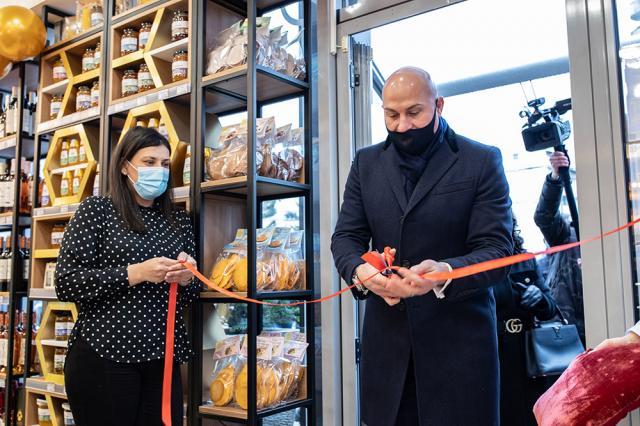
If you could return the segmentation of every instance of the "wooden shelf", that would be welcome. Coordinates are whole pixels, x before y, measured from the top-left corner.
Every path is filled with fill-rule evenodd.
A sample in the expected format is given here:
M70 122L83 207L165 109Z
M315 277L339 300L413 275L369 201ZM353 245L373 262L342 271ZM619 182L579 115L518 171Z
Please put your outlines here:
M235 406L231 406L218 407L211 404L199 406L199 413L209 417L220 418L247 420L247 411L241 408ZM262 418L281 412L289 411L300 406L308 405L313 402L305 397L303 397L272 407L261 410L258 411L258 416Z
M53 84L52 84L41 89L41 93L53 95L56 94L64 94L65 91L70 80L66 79Z
M87 168L90 164L86 162L82 163L81 163L69 166L53 169L50 172L50 174L63 174L69 171L73 172L73 171Z
M228 406L226 407L219 407L211 405L204 405L199 407L199 412L202 414L221 417L240 419L247 420L247 411L241 408Z
M38 208L34 209L33 213L33 217L39 220L43 220L48 219L56 220L71 217L75 212L79 206L79 202L74 204L69 204L57 206Z
M39 376L35 377L27 378L26 382L26 386L27 390L43 394L49 394L62 399L67 399L66 392L64 385L49 382L43 377Z
M150 1L144 4L140 4L121 13L113 16L112 21L115 24L119 23L122 20L133 17L142 11L155 6L162 3L168 0L157 0L155 1Z
M54 131L61 128L76 124L100 118L100 107L94 107L89 109L67 115L57 119L47 121L39 124L37 128L38 133L45 133Z
M234 299L229 296L223 293L222 293L215 291L202 291L200 294L200 298L203 299ZM237 292L230 290L228 291L232 291L235 294L241 297L247 297L247 292Z
M122 98L115 101L108 107L108 114L110 115L130 110L136 107L143 106L162 100L169 99L187 94L191 92L191 84L187 80L183 80L177 82L141 93Z
M311 188L309 185L257 176L257 195L261 197L279 195L293 195L298 194L302 195ZM203 182L201 188L203 193L222 193L243 194L247 193L247 176L241 176L232 178Z
M189 45L189 41L188 37L180 40L170 43L162 47L152 50L148 52L148 56L154 57L170 63L172 62L174 52L180 50L188 50Z
M42 56L46 55L47 56L53 52L60 50L70 45L87 41L92 38L101 34L103 28L103 24L101 24L90 28L84 32L72 38L61 40L45 48L40 54Z
M96 69L91 70L79 75L75 77L73 77L73 85L77 85L98 79L100 76L100 68L96 68Z
M68 341L64 341L52 339L44 339L40 341L41 345L45 346L49 346L61 348L67 348L68 346Z
M58 257L59 255L59 249L37 249L33 251L33 258L36 259L54 259Z
M29 298L33 299L42 300L57 300L57 295L55 289L51 288L31 288L29 291Z
M137 50L126 55L116 58L112 62L112 69L119 69L131 66L137 62L144 60L144 50Z

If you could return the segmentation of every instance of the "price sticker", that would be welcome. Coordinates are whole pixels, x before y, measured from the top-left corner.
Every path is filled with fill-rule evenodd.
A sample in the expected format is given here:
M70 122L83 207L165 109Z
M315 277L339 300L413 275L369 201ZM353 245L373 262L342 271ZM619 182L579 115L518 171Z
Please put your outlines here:
M52 383L48 383L47 386L47 391L51 392L55 392L56 391L55 384Z

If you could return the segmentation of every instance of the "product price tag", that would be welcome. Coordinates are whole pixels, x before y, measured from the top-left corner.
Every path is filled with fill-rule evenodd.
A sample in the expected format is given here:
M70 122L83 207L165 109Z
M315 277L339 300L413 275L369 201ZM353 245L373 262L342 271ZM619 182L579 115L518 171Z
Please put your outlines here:
M63 213L68 213L69 210L68 205L62 205L60 208L60 212Z
M176 91L177 95L179 95L187 93L189 89L188 86L190 85L186 84L185 85L181 85L177 87L176 86Z
M159 99L165 99L169 97L169 91L166 89L159 91L158 94Z
M47 391L51 392L55 392L56 391L55 384L52 383L48 383L47 386Z
M143 96L137 99L137 106L142 106L147 104L148 102L147 96Z

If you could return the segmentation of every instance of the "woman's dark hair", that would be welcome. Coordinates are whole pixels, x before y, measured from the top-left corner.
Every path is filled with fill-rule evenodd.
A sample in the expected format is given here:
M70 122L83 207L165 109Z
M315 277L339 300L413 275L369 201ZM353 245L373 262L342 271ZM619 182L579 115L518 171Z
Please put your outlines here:
M514 254L520 254L526 252L523 246L524 244L524 240L521 235L521 231L518 225L515 215L512 215L512 221L513 225L512 232L512 237L514 245Z
M122 170L139 150L149 147L164 146L171 152L171 148L167 140L155 130L142 127L136 127L126 132L123 138L117 145L112 157L111 165L109 171L109 182L110 186L109 195L113 202L116 209L130 229L137 232L144 232L146 228L141 218L138 204L133 193L134 189L128 183L129 177L122 174ZM163 194L156 198L154 203L171 222L173 217L173 207L170 195L169 185ZM171 173L169 172L169 183L171 182Z

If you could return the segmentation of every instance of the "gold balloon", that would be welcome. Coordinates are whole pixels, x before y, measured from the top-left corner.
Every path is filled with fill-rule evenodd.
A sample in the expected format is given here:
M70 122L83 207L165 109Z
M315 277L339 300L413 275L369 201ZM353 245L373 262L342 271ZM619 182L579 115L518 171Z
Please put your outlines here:
M0 57L0 79L2 79L8 75L12 68L12 62L5 58L1 56Z
M26 8L19 6L5 6L0 9L0 55L12 61L21 61L35 57L44 48L46 40L46 31L42 20L32 11Z

